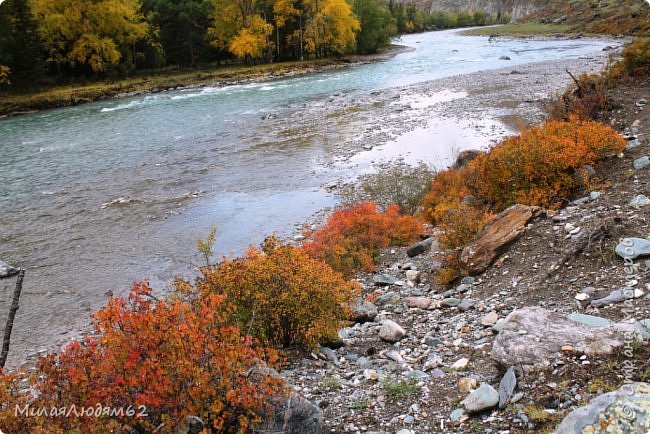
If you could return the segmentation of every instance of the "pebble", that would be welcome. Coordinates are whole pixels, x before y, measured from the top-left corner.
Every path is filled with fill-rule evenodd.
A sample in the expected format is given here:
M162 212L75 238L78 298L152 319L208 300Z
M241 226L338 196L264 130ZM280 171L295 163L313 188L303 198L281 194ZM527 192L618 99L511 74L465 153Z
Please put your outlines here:
M384 294L380 296L376 299L375 304L378 306L382 306L390 304L394 304L398 302L400 299L399 293L391 291Z
M499 402L499 394L493 387L483 382L480 387L469 394L461 403L466 411L473 413L479 412L497 406Z
M597 191L594 191L590 193L589 198L592 201L594 201L600 198L601 197L601 193Z
M460 305L461 301L460 299L449 297L451 298L446 298L441 301L441 306L448 307L455 307Z
M384 320L381 327L379 331L379 336L382 340L393 343L399 341L405 337L406 332L400 325L395 322L391 320Z
M469 363L469 359L465 358L462 358L458 360L451 366L451 369L457 370L461 370L466 369Z
M467 419L467 415L464 409L460 408L456 409L451 412L449 417L452 422L459 422L465 419Z
M642 194L635 196L631 201L629 205L635 208L641 208L650 205L650 198Z
M405 274L407 281L412 282L416 282L416 284L419 280L420 273L416 270L407 270Z
M380 286L380 287L393 285L397 282L396 278L388 274L379 274L381 275L376 275L373 277L373 281L376 286Z
M491 327L495 325L499 319L498 313L494 312L490 312L481 319L481 324L486 327Z
M635 170L641 170L649 166L650 166L650 158L647 156L643 156L643 157L635 159L633 163L633 166Z
M421 296L417 296L419 297L409 297L404 300L405 303L407 307L413 308L426 309L431 305L432 301L430 298Z

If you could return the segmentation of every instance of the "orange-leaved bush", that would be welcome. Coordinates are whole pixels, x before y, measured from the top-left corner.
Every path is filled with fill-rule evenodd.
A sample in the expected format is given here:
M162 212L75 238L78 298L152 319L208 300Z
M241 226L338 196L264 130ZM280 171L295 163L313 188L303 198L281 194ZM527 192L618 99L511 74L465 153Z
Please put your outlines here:
M275 237L269 237L264 243L261 250L250 248L244 257L232 260L224 259L213 266L203 267L201 276L194 287L185 282L178 282L179 288L182 292L198 291L203 297L212 294L224 294L233 307L231 318L243 330L272 345L286 347L298 345L312 347L323 341L336 337L342 321L350 317L348 304L360 291L358 283L345 280L340 274L335 272L324 262L314 259L300 248L280 243Z
M440 245L443 249L453 249L462 247L471 242L475 236L494 216L494 214L485 209L474 208L466 205L463 205L458 208L449 210L446 215L441 217L439 228L441 233L438 237Z
M465 170L457 170L453 168L449 168L436 174L434 178L430 189L421 202L421 209L420 216L431 224L438 225L447 217L449 211L461 208L463 199L470 193L465 185L464 176Z
M585 74L579 76L576 80L576 82L569 85L562 95L550 108L549 112L551 119L569 121L572 115L580 119L589 119L598 120L602 118L608 107L607 86L607 80L605 76L601 74Z
M420 235L424 233L424 228L413 216L402 214L398 205L389 205L383 213L378 211L375 202L365 202L354 205L345 206L335 211L323 227L311 235L312 240L303 243L304 250L312 257L325 261L335 270L348 277L359 271L372 271L381 249L394 245L407 245L419 239Z
M45 432L49 433L86 432L149 432L172 433L183 418L190 415L200 417L209 428L204 432L246 433L271 410L269 403L284 393L283 381L270 374L248 376L249 371L276 364L277 356L273 351L257 345L252 338L243 336L229 321L225 295L211 294L192 301L181 297L168 301L152 299L150 289L146 283L134 284L128 299L112 298L104 308L94 314L99 337L71 343L59 354L52 354L40 360L32 384L38 394L30 403L31 408L55 408L77 409L66 417L23 417L12 422L16 427L10 432ZM92 407L101 409L101 415L81 412ZM26 400L13 393L11 399Z
M516 203L549 207L557 207L564 201L579 187L589 181L585 165L596 166L599 161L609 154L623 152L626 142L611 127L597 122L581 120L573 117L568 121L549 120L542 125L523 130L519 136L508 137L488 152L479 156L468 165L468 172L465 180L471 194L482 200L486 201L498 209L503 209Z

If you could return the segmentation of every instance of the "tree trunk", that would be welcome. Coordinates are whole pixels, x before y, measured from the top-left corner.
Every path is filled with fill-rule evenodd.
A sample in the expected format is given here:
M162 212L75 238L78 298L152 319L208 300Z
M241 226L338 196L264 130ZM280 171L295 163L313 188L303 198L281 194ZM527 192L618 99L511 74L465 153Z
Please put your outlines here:
M0 354L0 370L4 368L8 354L11 334L16 313L19 307L19 303L25 271L24 269L20 269L17 278L11 306L9 312L5 328L2 346L2 350Z

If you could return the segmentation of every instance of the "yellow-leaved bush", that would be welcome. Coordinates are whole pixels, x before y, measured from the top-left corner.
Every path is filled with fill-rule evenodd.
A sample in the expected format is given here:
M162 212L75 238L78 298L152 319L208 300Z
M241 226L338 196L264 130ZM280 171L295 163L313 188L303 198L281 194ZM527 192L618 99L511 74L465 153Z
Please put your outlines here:
M232 319L243 331L258 338L263 342L280 347L300 346L313 347L319 343L336 337L342 321L349 318L349 302L360 292L359 283L345 280L342 275L334 271L324 262L311 258L303 249L281 243L273 236L263 242L261 250L251 247L243 258L225 259L213 266L203 267L201 276L193 287L186 282L179 282L178 287L183 292L197 292L203 296L211 294L224 294L233 308Z
M650 74L650 37L638 38L626 46L622 53L622 59L615 64L612 69L612 75L614 78L623 76L642 77Z
M459 276L458 254L460 248L469 243L497 212L517 203L555 208L567 201L578 188L588 186L589 180L586 165L596 167L605 156L622 152L625 147L625 140L609 126L593 121L581 119L575 115L570 115L568 120L550 120L541 125L525 129L517 136L508 137L487 152L480 154L464 168L458 170L451 168L435 174L430 192L422 200L420 217L438 227L440 246L451 251L443 260L443 267L434 278L436 283L442 285L449 284Z
M494 215L484 207L475 207L463 202L469 195L469 190L465 184L466 168L459 170L450 168L440 172L435 175L429 192L423 199L419 216L432 224L437 226L440 231L438 238L443 249L452 249L461 247L471 241L474 237Z

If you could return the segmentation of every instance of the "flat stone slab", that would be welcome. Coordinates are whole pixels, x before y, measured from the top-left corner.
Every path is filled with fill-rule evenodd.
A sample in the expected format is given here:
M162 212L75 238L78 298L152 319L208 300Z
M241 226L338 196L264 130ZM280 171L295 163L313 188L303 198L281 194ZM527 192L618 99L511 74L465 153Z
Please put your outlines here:
M650 255L650 240L643 238L630 237L632 238L623 238L618 244L615 249L617 255L623 258L635 259L642 256L646 256Z
M624 332L639 333L631 324L614 324L607 327L594 327L574 321L563 316L538 307L526 307L513 312L506 317L502 329L495 339L491 353L492 358L504 366L545 366L560 353L563 347L571 347L575 351L589 355L594 354L610 354L624 346L625 342Z
M613 433L636 434L650 433L650 385L646 383L631 383L623 386L618 390L598 396L590 401L588 405L575 410L565 417L556 430L555 434L602 433Z

